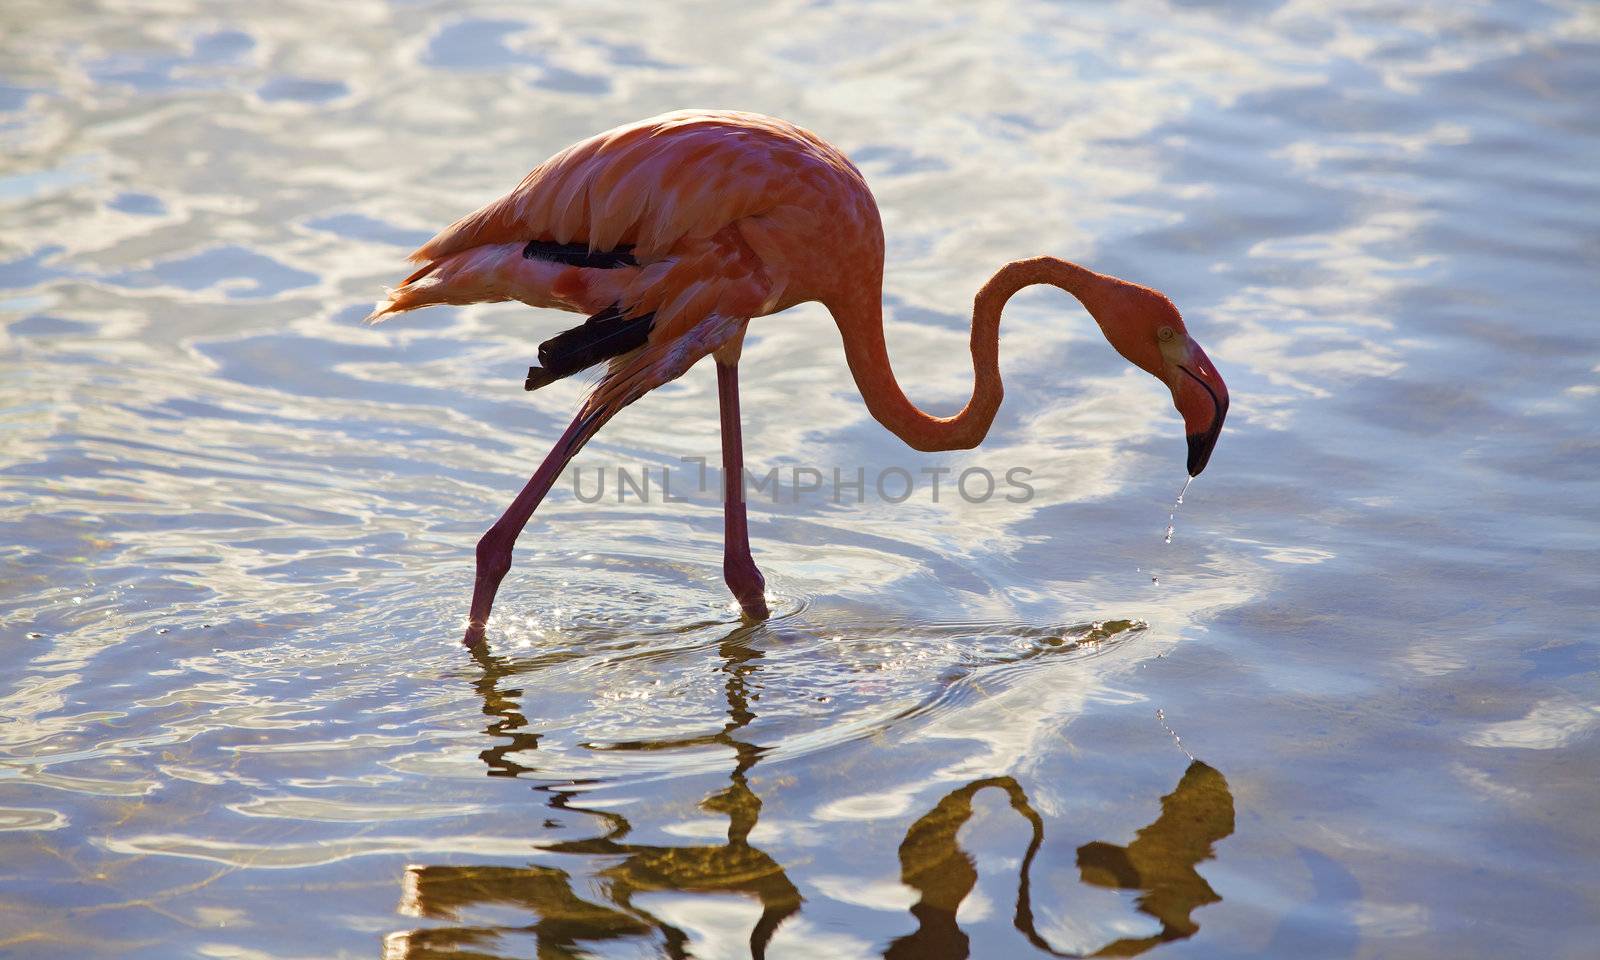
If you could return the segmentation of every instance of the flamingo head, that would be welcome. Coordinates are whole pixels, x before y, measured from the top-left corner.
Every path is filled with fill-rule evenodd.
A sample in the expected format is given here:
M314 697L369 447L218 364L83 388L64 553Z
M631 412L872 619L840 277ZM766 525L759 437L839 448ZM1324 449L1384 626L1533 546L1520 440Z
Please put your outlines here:
M1189 476L1198 476L1206 466L1220 434L1229 405L1229 392L1222 378L1202 348L1189 335L1181 315L1169 299L1155 290L1113 279L1112 286L1096 298L1090 309L1111 344L1125 359L1159 379L1170 389L1175 407L1183 418L1188 447L1187 468Z

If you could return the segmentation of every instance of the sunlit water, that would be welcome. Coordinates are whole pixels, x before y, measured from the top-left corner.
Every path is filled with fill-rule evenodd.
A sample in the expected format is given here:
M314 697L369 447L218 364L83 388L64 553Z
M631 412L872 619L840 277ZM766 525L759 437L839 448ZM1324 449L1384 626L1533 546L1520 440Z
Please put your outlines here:
M1012 958L1057 951L1174 957L1587 957L1600 934L1597 474L1600 470L1599 17L1592 3L1271 3L988 6L347 4L19 3L0 11L0 798L0 956L146 958L598 956ZM1047 251L1165 289L1228 379L1234 403L1226 431L1169 544L1150 535L1184 470L1183 428L1162 386L1118 360L1077 306L1049 290L1017 297L1002 332L1007 402L982 449L927 457L908 451L865 415L827 315L811 306L755 323L742 363L748 466L785 484L752 497L752 540L772 591L773 621L741 626L722 585L714 376L700 369L622 414L580 458L585 487L608 470L607 495L585 504L565 478L525 534L482 653L459 647L476 542L568 420L583 384L521 391L536 345L563 321L516 305L425 311L372 330L357 323L411 247L577 136L684 104L762 109L812 126L858 159L885 212L890 348L911 394L940 413L957 409L970 385L966 318L973 291L999 262ZM1003 479L997 495L970 503L951 484L973 466ZM655 477L652 496L618 499L616 470ZM1007 499L1009 469L1023 468L1034 495ZM924 468L949 468L937 501Z

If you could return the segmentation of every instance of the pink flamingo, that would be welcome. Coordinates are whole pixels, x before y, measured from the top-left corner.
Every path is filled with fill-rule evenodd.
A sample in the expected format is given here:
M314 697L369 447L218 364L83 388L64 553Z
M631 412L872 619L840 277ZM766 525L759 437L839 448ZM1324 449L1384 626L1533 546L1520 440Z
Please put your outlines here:
M613 415L654 388L677 378L707 355L715 356L721 417L725 515L725 580L747 617L767 617L763 578L750 553L744 497L737 366L748 321L810 300L824 303L837 322L851 372L871 415L910 446L922 452L972 448L983 440L1002 400L997 334L1003 305L1019 288L1053 284L1080 300L1118 354L1166 384L1186 427L1190 476L1205 468L1230 402L1225 384L1169 299L1154 290L1047 256L1007 263L981 288L974 301L971 341L976 386L968 404L952 418L930 417L905 397L892 371L883 336L881 296L884 244L878 209L862 174L841 152L805 129L775 118L740 112L680 111L625 125L572 145L535 168L508 194L454 223L409 257L423 265L382 301L368 321L428 305L514 300L588 315L587 321L543 343L525 386L531 390L605 361L606 370L552 450L514 501L477 544L477 572L465 641L479 642L520 533L566 464Z

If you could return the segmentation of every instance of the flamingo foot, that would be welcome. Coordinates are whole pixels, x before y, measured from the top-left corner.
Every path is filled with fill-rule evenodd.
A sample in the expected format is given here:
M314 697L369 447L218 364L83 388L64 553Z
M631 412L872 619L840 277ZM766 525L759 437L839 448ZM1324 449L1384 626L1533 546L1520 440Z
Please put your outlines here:
M724 564L725 579L730 590L738 602L745 617L757 621L769 619L770 612L765 596L765 584L763 576L751 561L748 565L729 563Z
M770 610L763 595L758 594L751 597L738 597L743 616L753 621L763 621L771 617Z
M479 542L477 549L477 569L467 628L462 642L469 647L484 643L486 627L499 586L511 565L512 542L497 534L496 529L491 529Z

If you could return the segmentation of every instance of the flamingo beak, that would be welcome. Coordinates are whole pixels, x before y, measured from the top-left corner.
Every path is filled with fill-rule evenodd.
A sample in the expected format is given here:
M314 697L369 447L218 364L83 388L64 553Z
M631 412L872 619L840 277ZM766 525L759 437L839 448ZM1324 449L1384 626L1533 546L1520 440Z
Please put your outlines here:
M1229 394L1223 379L1199 345L1190 340L1184 344L1182 355L1174 365L1173 376L1169 379L1175 406L1184 419L1188 448L1187 470L1191 477L1198 476L1207 464L1220 434L1229 405Z

